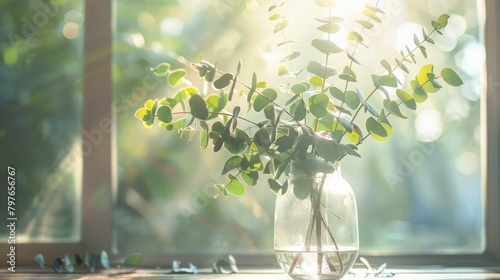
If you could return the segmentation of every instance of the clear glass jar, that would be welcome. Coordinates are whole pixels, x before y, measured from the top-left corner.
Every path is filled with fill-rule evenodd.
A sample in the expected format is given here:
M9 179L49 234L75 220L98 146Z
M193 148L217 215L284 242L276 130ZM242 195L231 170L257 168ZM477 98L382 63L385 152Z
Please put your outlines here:
M349 184L341 177L340 164L333 168L331 173L309 172L292 164L290 174L288 178L288 188L280 191L276 200L275 217L275 251L278 262L282 269L293 279L340 279L350 270L357 257L359 249L357 210L355 196Z

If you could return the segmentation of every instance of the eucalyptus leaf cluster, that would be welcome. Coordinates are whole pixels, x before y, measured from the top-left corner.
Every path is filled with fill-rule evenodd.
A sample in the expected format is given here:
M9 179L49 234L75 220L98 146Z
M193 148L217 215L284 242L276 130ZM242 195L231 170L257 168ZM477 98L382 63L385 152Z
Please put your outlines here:
M347 33L347 38L352 44L345 50L331 38L341 30L339 23L347 19L331 14L337 6L333 0L316 0L315 4L324 9L325 17L316 19L318 37L310 42L311 51L319 52L325 59L321 61L311 60L305 65L298 65L295 60L303 54L293 47L299 42L287 38L286 32L291 20L280 13L280 9L285 3L276 3L268 8L270 22L274 25L273 32L283 39L276 46L288 51L276 73L287 81L285 85L271 86L265 81L259 80L255 71L250 79L240 78L242 60L237 65L234 72L226 72L219 69L216 63L200 59L190 67L174 69L167 63L162 63L151 69L155 75L166 77L169 85L178 89L173 96L147 101L144 107L136 111L135 115L148 129L156 122L163 128L191 134L191 138L198 132L201 150L211 146L215 152L226 150L231 154L223 166L222 174L227 176L226 181L216 185L219 194L239 196L245 193L246 187L255 185L264 174L268 174L270 187L275 193L287 191L291 163L299 161L306 162L308 176L318 172L329 173L335 170L331 167L347 156L361 157L357 149L369 136L380 143L385 141L394 133L390 118L406 119L405 110L414 110L432 94L440 90L443 82L452 86L459 86L464 82L451 67L438 70L433 65L418 62L423 58L427 58L427 48L435 43L432 37L442 35L442 29L447 26L449 15L443 14L430 23L430 31L414 35L413 42L409 43L393 61L380 60L381 72L371 74L371 80L360 80L355 72L373 72L363 65L356 53L357 49L364 48L374 56L381 56L376 50L370 49L364 38L366 32L382 22L382 16L385 12L376 6L366 5L359 18L355 20L359 29ZM394 72L399 69L414 77L408 87L404 85ZM200 79L200 87L195 86L196 82L187 80L187 71L194 71ZM356 87L357 83L372 84L372 90L364 93ZM410 73L409 64L419 65L420 70L416 73ZM294 190L302 198L307 198L308 192ZM347 61L346 65L333 65L332 61ZM245 107L234 100L245 98ZM394 89L397 96L390 96L388 88ZM339 60L342 55L348 60Z

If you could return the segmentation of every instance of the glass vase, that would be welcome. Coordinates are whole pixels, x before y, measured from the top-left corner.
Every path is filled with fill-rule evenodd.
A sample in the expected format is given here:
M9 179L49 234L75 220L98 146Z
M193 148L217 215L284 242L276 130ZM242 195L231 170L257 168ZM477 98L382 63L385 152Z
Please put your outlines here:
M349 184L341 176L340 165L333 167L333 173L311 172L292 165L288 179L288 187L281 190L276 199L275 218L275 252L279 265L292 279L340 279L350 270L357 257L359 248L357 210L355 196Z

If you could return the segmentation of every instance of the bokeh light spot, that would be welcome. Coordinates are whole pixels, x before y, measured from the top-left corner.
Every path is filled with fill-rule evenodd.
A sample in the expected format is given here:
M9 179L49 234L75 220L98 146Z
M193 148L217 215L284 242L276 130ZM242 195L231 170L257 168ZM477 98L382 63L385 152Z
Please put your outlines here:
M63 34L65 38L69 39L73 39L77 37L79 33L79 26L76 24L72 22L69 22L65 24L63 28Z
M458 51L454 58L456 64L460 69L466 73L471 76L476 76L480 75L484 68L485 62L486 57L484 47L483 45L476 41L473 41L468 43L462 48Z
M146 12L141 12L138 17L138 22L140 27L146 30L152 30L155 28L156 24L156 20L154 16L150 13Z
M479 157L477 154L470 152L463 152L456 157L455 164L457 169L464 174L469 175L473 174L478 171L479 167Z
M463 119L467 117L469 115L470 111L470 107L468 103L464 98L460 97L455 97L450 100L446 106L446 113L447 117L454 121L458 121Z
M161 32L164 36L168 36L177 37L181 35L183 31L184 27L182 21L176 18L166 18L161 24Z
M413 38L414 34L421 34L422 26L418 24L407 22L409 23L405 23L401 24L399 28L397 29L396 34L395 46L398 51L403 50L406 52L406 48L405 45L409 42L413 42Z
M434 109L424 109L418 113L415 122L416 138L421 141L426 142L431 142L437 140L441 135L443 131L443 125L440 113Z
M16 63L18 58L17 51L13 48L6 48L4 51L3 56L5 65L12 65Z
M137 48L143 48L145 44L145 40L143 36L144 35L142 35L138 33L132 33L131 36L131 38L134 44Z

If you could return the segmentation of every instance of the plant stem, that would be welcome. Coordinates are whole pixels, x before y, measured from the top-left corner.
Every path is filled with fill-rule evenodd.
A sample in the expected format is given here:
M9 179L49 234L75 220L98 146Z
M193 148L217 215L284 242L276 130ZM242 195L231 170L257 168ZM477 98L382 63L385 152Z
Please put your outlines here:
M321 195L318 195L317 202L315 207L317 207L316 212L316 229L317 249L317 274L320 275L322 270L322 262L323 256L322 249L321 228L321 214L319 211L319 205L321 197Z
M285 34L284 29L281 29L281 33L286 46L289 54L290 56L292 53L290 46L289 46L287 38ZM293 60L289 60L292 66L297 83L298 85L300 82L298 78L298 74ZM276 2L276 0L274 0L274 4L276 7L276 13L280 14L279 13L278 6Z
M315 210L316 224L316 229L317 247L318 257L317 255L318 269L318 275L321 274L322 268L322 263L323 255L322 251L321 226L321 198L323 190L324 184L327 174L323 174L323 176L321 180L321 183L319 188L314 206ZM312 195L314 193L314 189L313 191Z
M340 256L339 249L339 248L333 235L329 227L320 212L320 218L326 230L333 242L336 249L336 254L339 261L340 269L339 275L342 274L342 273L344 269L342 260Z
M321 212L321 197L323 190L324 184L326 180L327 174L323 174L319 188L317 192L317 199L315 196L314 188L311 189L310 197L311 201L311 208L310 221L309 223L304 246L305 251L310 251L310 248L312 240L312 236L313 228L316 221L316 230L318 262L318 274L321 274L322 266L323 253L321 247L321 221L322 217ZM297 253L288 271L288 275L292 275L298 261L302 255L302 253ZM328 227L327 230L330 236L334 236L333 235Z
M223 115L233 117L233 114L229 113L219 112L209 112L209 114L219 115ZM252 124L256 126L258 126L258 124L257 123L250 120L246 118L238 116L238 119L240 119ZM183 111L179 111L177 112L172 112L172 115L189 114L191 114L191 112Z
M356 43L353 50L352 54L353 58L355 54L360 43L359 41L356 41ZM344 91L344 96L347 91L349 83L349 82L347 79L345 84ZM350 59L349 68L352 72L353 61L351 60ZM335 132L337 130L338 124L339 122L337 121L336 123L333 131ZM363 24L363 26L360 33L361 33L361 35L366 28ZM341 103L341 108L343 109L345 103L343 100ZM369 22L373 19L372 18L368 16L367 22ZM379 3L379 0L377 0L375 7L378 7ZM340 139L343 137L339 138L339 143L340 141Z
M319 92L324 93L325 89L326 78L326 74L328 65L329 57L329 52L326 52L325 65L323 77L321 91ZM315 133L317 131L317 127L319 122L319 118L317 116L315 119L314 125L314 129ZM329 19L331 18L331 14L332 8L329 8L329 13L328 17ZM330 42L330 32L328 32L327 39L328 42ZM331 23L330 19L328 22L328 29L330 29Z
M414 47L407 55L402 58L401 63L402 63L406 60L411 56L412 56L414 52L418 49L426 42L426 38L431 36L436 30L435 27L429 34L429 35L421 41L420 40L419 44ZM365 100L366 103L380 87L381 86L377 86L368 96ZM361 109L359 106L353 117L351 120L351 124L353 124L355 120L356 117ZM345 129L343 133L340 137L338 141L340 142L343 137L347 132ZM391 72L392 73L401 66L397 65L395 66L394 66ZM363 140L367 138L366 137L370 134L363 138ZM342 159L345 155L340 158Z
M371 132L369 132L355 145L358 146L371 135ZM348 153L344 153L339 159L338 161L342 160L347 154ZM426 85L426 84L431 81L429 79L420 86L422 86ZM386 118L392 114L393 113L388 113L383 117ZM398 106L399 107L403 102L401 101L399 101ZM383 118L382 117L381 119L376 121L379 123L381 122ZM442 76L437 76L436 79L441 77ZM344 134L339 138L341 139ZM340 140L339 141L340 143Z

